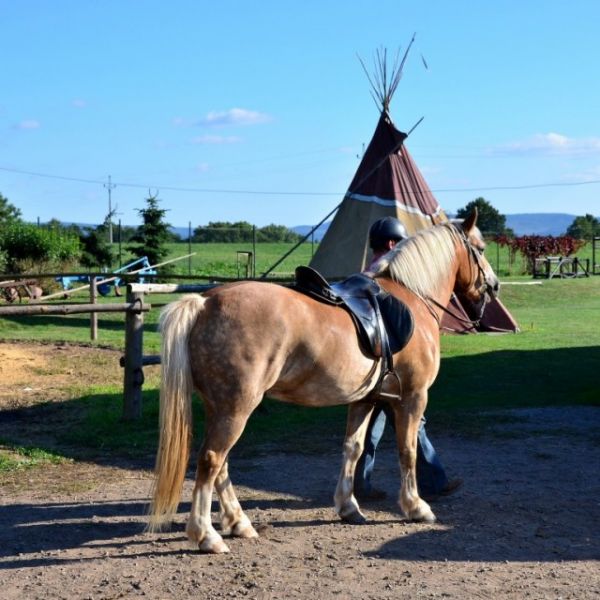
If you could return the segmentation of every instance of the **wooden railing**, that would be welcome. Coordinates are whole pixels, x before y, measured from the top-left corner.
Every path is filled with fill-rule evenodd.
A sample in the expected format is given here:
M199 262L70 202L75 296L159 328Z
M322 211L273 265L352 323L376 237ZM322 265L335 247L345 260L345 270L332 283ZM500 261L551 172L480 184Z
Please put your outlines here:
M126 341L124 391L123 418L127 420L141 418L141 384L143 380L143 373L136 370L137 365L132 362L137 355L137 344L141 344L141 333L140 328L143 324L143 314L151 310L151 305L143 302L143 294L129 295L125 302L109 304L82 303L74 304L34 304L6 305L0 306L0 316L33 315L45 315L54 314L65 315L85 313L95 316L102 312L126 312L126 328L125 335ZM137 379L141 374L142 380L137 386ZM91 320L93 328L95 320Z

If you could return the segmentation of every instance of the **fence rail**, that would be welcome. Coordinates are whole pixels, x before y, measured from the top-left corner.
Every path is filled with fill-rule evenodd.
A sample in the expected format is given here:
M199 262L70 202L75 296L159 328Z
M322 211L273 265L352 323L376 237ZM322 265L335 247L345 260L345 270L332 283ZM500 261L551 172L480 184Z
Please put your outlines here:
M128 294L126 302L111 304L54 304L16 305L0 306L0 316L61 314L65 315L83 313L89 313L94 317L97 313L106 312L125 312L125 355L122 359L125 370L124 377L123 418L127 420L139 419L141 415L141 386L143 382L142 361L138 361L138 353L141 357L143 314L151 310L152 306L143 302L143 294Z
M117 312L147 312L151 309L151 305L142 302L130 303L125 302L116 304L85 304L81 303L67 304L40 304L12 305L0 306L0 316L31 315L39 315L60 314L64 315L86 313Z

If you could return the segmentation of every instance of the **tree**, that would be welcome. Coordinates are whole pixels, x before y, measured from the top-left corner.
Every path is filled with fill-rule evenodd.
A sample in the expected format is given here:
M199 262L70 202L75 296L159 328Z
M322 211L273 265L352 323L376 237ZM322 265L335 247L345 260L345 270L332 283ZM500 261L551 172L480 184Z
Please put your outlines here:
M7 230L15 223L20 222L21 211L11 204L10 204L7 198L0 193L0 272L4 272L14 270L13 267L12 258L6 246Z
M259 229L257 237L259 242L292 242L294 243L300 241L302 236L282 225L271 224Z
M566 235L579 239L584 239L588 240L595 236L600 235L600 220L590 214L586 214L585 216L577 216L568 228L566 232Z
M96 268L112 268L113 258L111 247L107 240L105 229L100 227L98 228L88 228L78 236L82 247L82 253L80 261L82 265L89 269Z
M0 225L3 225L19 221L21 220L21 211L9 202L7 198L0 193Z
M257 242L298 242L301 238L301 236L283 225L270 224L261 228L254 228L253 225L245 221L238 222L211 222L206 226L199 226L194 229L191 242L200 243L245 243L252 242L255 238Z
M211 222L206 226L199 226L194 229L192 236L192 241L196 243L232 243L251 242L253 238L253 225L245 221L238 222Z
M478 211L477 225L481 232L486 233L491 233L509 235L513 235L513 231L506 227L506 218L486 200L481 196L468 203L465 207L457 210L457 218L466 218L476 207Z
M146 208L138 210L143 222L136 230L135 235L130 239L133 243L129 248L136 258L140 258L146 256L152 266L159 263L168 255L168 250L164 245L171 240L170 225L165 220L166 210L159 208L159 200L156 195L150 194L146 201Z

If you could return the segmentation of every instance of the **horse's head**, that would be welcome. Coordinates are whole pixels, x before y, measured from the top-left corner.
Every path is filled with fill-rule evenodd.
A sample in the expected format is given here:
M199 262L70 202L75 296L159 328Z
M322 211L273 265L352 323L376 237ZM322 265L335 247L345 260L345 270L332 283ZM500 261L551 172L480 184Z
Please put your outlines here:
M471 308L474 316L480 316L483 312L485 305L491 296L495 296L499 290L499 281L484 254L485 244L481 233L476 225L478 213L476 208L463 222L456 223L465 251L458 251L459 265L454 291L464 304Z

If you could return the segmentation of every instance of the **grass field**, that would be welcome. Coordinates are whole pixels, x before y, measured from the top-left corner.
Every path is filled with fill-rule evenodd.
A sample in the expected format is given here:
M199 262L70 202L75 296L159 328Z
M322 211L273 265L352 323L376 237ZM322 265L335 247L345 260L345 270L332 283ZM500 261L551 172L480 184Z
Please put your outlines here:
M241 252L254 252L256 259L256 274L259 276L274 265L284 254L293 249L294 245L286 243L258 243L254 249L251 243L243 244L196 244L178 243L169 245L169 258L182 257L190 253L196 253L190 259L186 258L173 264L173 268L176 273L185 275L238 277L245 276L247 259ZM486 251L487 258L500 277L525 275L526 265L521 255L516 255L515 260L511 262L508 249L504 247L500 247L494 242L489 242ZM273 275L290 276L298 264L308 264L317 246L310 243L303 243L273 271ZM589 259L591 265L592 251L591 244L588 244L576 254L581 260ZM121 263L125 264L131 259L130 255L124 250ZM596 260L600 261L600 255Z
M431 431L451 429L466 435L480 435L497 409L582 404L600 405L600 277L544 280L533 286L531 278L513 277L520 285L503 285L501 297L522 328L519 334L491 335L442 336L442 363L440 373L431 391L428 413ZM86 452L116 452L127 455L149 455L155 446L158 403L156 367L144 387L144 414L142 422L132 424L121 421L122 392L120 369L115 359L115 366L99 365L116 376L105 384L92 386L83 379L73 381L68 392L68 417L64 429L52 430L61 452L72 455L63 448L87 448ZM267 439L274 443L295 444L307 427L312 431L310 450L319 451L318 437L330 441L332 434L341 439L345 407L311 410L267 401L266 408L254 414L237 451L241 452ZM0 317L0 340L89 343L89 318L85 315L66 316ZM100 315L98 345L122 350L124 343L124 320L122 314ZM36 464L30 458L37 455L35 438L31 442L31 449L15 431L3 432L0 442L12 451L10 464ZM148 296L155 309L145 316L144 354L158 353L160 341L157 329L158 307L175 296ZM196 413L199 428L202 420L201 406L197 402ZM42 446L40 450L55 453L55 446ZM115 302L115 297L101 298L100 302ZM50 410L42 406L38 411Z
M167 259L186 256L191 253L196 253L190 258L185 258L171 265L175 273L185 275L235 277L246 277L248 259L247 252L255 255L257 277L269 269L287 253L294 248L294 244L288 243L265 243L257 244L254 248L251 243L212 243L200 244L174 243L168 245L169 253ZM308 264L316 247L309 243L303 243L296 250L275 269L274 275L285 277L292 275L297 265L302 264ZM122 262L126 263L130 258L128 254L124 254ZM252 277L252 271L248 270L248 275Z

